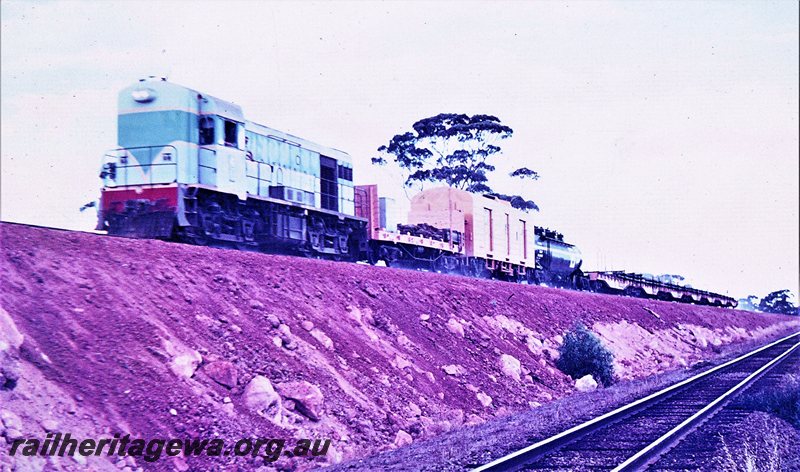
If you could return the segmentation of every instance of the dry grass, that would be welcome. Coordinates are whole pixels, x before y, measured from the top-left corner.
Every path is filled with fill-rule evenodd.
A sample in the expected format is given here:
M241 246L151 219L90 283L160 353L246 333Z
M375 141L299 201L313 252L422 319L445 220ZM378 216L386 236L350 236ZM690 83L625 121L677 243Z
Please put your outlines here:
M728 437L721 436L722 448L719 455L714 459L715 469L724 472L779 472L795 470L800 466L800 458L798 458L798 434L785 422L764 413L753 413L743 423L742 433Z
M744 405L752 410L765 412L789 422L795 428L800 429L800 375L796 374L788 374L782 376L777 387L766 392L759 392L756 394L747 395L744 400Z

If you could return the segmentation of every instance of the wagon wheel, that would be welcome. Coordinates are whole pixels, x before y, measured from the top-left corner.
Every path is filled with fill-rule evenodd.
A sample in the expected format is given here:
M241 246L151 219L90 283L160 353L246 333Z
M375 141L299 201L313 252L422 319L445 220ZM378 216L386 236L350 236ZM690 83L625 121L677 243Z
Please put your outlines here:
M446 273L447 271L443 255L435 258L430 260L430 267L431 271L436 272Z
M367 248L367 260L369 264L374 266L378 263L380 259L376 253L376 251L371 248Z
M475 261L467 261L466 265L466 269L469 277L476 278L485 278L482 273L481 268L482 264Z

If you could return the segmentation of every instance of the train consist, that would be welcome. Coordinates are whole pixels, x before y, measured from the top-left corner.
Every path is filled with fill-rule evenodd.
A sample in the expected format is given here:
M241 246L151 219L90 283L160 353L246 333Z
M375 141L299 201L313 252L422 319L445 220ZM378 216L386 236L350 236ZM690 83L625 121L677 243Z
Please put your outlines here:
M345 152L317 144L247 120L239 106L158 78L149 78L120 91L118 102L118 148L106 153L100 175L103 183L98 211L98 229L119 236L178 240L194 244L224 244L246 249L376 263L488 278L722 306L736 306L735 299L631 274L612 272L583 272L580 251L557 232L535 225L531 215L514 208L506 201L446 187L426 190L412 198L407 224L389 222L387 204L374 185L354 186L352 158Z

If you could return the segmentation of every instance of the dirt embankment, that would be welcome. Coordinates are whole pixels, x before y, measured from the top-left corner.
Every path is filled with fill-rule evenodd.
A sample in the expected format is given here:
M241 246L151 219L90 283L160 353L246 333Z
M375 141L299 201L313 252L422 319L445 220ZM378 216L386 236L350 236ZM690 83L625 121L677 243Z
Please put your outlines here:
M145 438L217 437L231 441L243 437L332 438L327 462L354 458L498 416L530 408L574 392L574 382L555 369L554 362L562 333L580 319L592 328L616 354L618 375L631 379L713 358L720 345L755 339L768 339L799 327L796 318L581 293L384 268L116 238L4 224L0 226L2 251L0 262L0 421L0 464L45 466L48 461L68 469L89 466L96 470L141 467L160 470L263 465L260 459L237 457L110 461L104 456L74 459L8 457L5 443L18 436L44 437L47 431L68 432L77 437L109 436L118 433ZM283 456L273 467L293 468L325 463Z

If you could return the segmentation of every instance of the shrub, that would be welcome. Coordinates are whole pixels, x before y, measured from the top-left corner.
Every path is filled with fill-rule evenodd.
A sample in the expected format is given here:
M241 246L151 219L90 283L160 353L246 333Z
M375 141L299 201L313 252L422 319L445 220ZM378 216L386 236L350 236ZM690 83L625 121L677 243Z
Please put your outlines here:
M590 375L605 386L613 384L613 354L605 348L599 338L582 323L578 323L572 330L566 333L563 344L559 349L559 358L556 362L556 366L563 372L574 379L580 378L586 375Z

